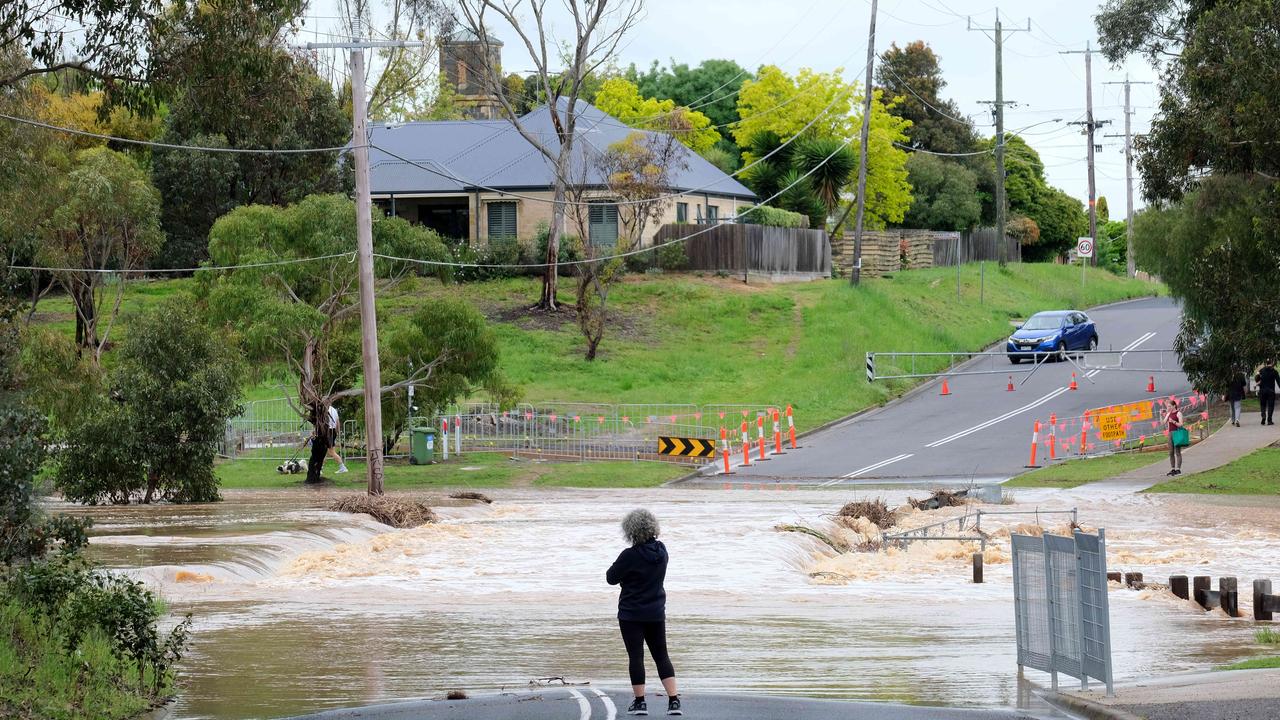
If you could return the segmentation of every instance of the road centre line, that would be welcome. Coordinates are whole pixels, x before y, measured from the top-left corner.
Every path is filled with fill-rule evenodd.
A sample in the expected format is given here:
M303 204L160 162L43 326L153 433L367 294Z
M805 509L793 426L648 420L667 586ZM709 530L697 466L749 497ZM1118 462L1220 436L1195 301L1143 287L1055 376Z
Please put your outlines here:
M1064 387L1053 391L1028 404L980 424L966 429L926 445L925 447L930 448L938 447L977 432L1022 413L1040 406L1068 391L1068 388Z
M611 698L605 693L597 688L587 688L602 700L606 709L606 720L616 720L617 713L617 709Z
M896 462L912 457L913 454L904 453L899 455L867 466L820 485L820 487L827 487L839 483L844 479L853 478L863 474L883 467Z
M1008 419L1016 415L1044 404L1067 391L1067 388L1059 388L1024 406L993 419L959 432L926 445L927 448L934 448L962 438ZM1137 339L1121 350L1122 353L1135 349L1156 335L1154 331L1145 334ZM1098 368L1088 372L1084 375L1090 378L1100 373L1102 369Z
M569 693L577 699L580 713L579 720L591 720L592 712L589 702L585 696L576 689L570 688Z

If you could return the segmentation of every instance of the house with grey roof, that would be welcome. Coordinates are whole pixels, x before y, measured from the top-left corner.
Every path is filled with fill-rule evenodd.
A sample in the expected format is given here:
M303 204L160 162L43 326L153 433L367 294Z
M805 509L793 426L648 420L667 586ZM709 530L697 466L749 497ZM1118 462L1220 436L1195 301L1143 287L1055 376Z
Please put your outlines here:
M529 243L542 225L551 221L554 178L554 165L506 119L474 119L470 120L370 124L371 193L375 203L387 213L431 227L443 235L482 244L493 238L513 238ZM673 196L664 201L659 221L650 225L649 237L639 239L643 246L652 243L652 236L664 223L722 223L755 203L756 197L749 189L692 151L680 145L683 156L671 174ZM617 237L617 207L594 161L613 144L638 131L587 103L580 103L574 144L573 173L589 205L589 241L599 244L613 244ZM553 148L559 145L547 107L541 107L520 118L523 127Z

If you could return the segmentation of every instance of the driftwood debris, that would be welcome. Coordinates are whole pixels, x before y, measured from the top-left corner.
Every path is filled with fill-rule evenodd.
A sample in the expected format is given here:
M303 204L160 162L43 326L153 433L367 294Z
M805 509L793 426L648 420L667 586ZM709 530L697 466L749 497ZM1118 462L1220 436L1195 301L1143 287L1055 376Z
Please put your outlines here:
M834 538L820 531L805 526L795 525L781 524L774 527L776 531L783 532L794 532L806 534L816 538L823 542L833 549L841 553L850 551L848 544L837 538Z
M439 521L436 513L428 506L415 500L361 494L341 497L329 505L331 511L367 514L383 524L398 528L408 528Z
M917 510L936 510L941 508L964 505L969 490L949 491L942 488L934 491L930 497L920 500L908 497L908 503Z
M846 503L837 513L837 517L854 518L864 518L883 530L892 527L896 522L895 513L887 505L883 498L877 498L873 500L863 500Z
M462 492L456 492L449 495L450 498L455 499L474 500L488 504L492 504L493 500L485 494L472 491L464 491Z

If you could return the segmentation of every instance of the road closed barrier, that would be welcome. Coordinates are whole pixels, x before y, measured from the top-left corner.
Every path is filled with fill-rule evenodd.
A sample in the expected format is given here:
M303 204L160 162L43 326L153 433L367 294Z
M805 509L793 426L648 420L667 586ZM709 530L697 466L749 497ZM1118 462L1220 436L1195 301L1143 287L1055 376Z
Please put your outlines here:
M1052 414L1042 422L1037 442L1046 445L1039 451L1046 452L1051 461L1061 458L1111 454L1116 452L1131 451L1166 444L1168 435L1167 425L1162 424L1160 420L1169 402L1176 399L1184 418L1184 427L1190 429L1194 443L1208 436L1210 418L1208 397L1201 393L1189 393L1184 395L1139 400L1090 409L1081 415L1073 417L1062 417Z

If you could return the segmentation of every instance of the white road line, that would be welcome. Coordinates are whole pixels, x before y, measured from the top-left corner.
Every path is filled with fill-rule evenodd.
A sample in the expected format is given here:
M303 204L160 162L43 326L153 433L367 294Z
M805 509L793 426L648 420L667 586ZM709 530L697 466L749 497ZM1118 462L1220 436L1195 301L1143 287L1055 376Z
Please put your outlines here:
M924 447L931 448L938 447L980 431L1022 413L1040 406L1066 392L1067 388L1063 387L1053 391L1028 404L987 421L928 444Z
M570 688L569 693L577 699L580 713L579 720L591 720L592 712L589 702L585 696L576 689Z
M1125 347L1119 352L1118 361L1122 366L1124 356L1130 351L1134 350L1155 336L1157 333L1153 331L1145 334ZM1091 378L1099 374L1105 368L1097 368L1086 373L1084 377Z
M854 471L838 478L821 484L820 487L827 487L839 483L844 479L853 478L896 462L912 457L914 454L900 454L900 455L884 460Z
M604 704L606 709L606 720L616 720L617 713L617 709L611 698L604 692L596 688L589 688L589 690L599 697Z

